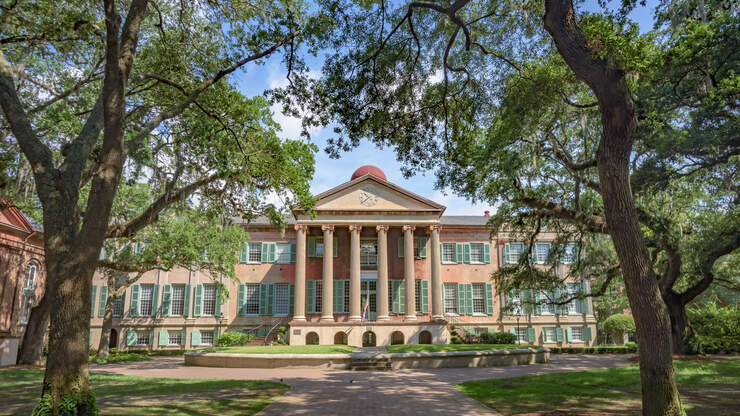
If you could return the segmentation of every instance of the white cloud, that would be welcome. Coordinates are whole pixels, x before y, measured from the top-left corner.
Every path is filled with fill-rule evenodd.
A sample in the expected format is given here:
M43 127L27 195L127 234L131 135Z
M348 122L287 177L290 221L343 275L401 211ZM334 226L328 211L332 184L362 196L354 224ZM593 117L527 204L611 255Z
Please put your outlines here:
M289 115L283 114L281 104L273 104L270 109L273 113L273 119L280 125L281 130L277 135L284 139L299 139L302 130L301 119ZM269 89L286 87L290 84L286 76L287 72L283 70L281 66L277 63L272 63L270 67L268 82ZM319 78L321 74L320 71L310 70L308 76L314 79ZM313 136L319 133L323 129L318 127L312 127L308 131Z

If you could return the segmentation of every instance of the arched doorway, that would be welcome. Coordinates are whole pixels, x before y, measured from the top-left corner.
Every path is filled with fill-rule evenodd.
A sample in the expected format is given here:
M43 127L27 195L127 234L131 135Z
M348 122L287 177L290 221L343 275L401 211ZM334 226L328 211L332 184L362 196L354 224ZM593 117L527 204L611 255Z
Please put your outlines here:
M432 336L430 332L426 330L419 332L419 344L432 344Z
M347 334L344 332L340 331L335 334L334 339L334 344L337 345L347 345L348 341L347 340Z
M306 345L319 345L319 337L317 333L315 332L309 332L306 336Z
M118 333L116 329L111 329L109 343L109 349L117 348L118 338Z
M404 336L402 332L398 331L394 331L391 336L391 345L393 345L404 344Z
M376 345L376 335L371 331L367 331L363 334L362 339L362 346L365 347L375 347Z

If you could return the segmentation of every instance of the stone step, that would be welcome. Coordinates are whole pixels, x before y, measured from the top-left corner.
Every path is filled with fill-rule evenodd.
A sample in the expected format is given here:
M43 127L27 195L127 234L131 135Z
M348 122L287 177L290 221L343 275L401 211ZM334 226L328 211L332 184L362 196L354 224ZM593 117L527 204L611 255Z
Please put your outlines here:
M391 361L389 357L353 357L351 361L350 368L356 371L383 371L392 369L391 365Z

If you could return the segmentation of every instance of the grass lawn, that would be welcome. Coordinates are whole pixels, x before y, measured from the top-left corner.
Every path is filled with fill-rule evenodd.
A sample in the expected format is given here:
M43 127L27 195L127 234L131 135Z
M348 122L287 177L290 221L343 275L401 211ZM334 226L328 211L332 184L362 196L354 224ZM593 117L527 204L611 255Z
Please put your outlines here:
M195 414L222 415L251 415L258 412L288 390L288 386L280 383L263 381L151 378L128 376L91 374L91 382L102 414L131 415L191 415ZM4 414L29 414L38 400L43 376L43 370L17 370L0 370L0 411Z
M531 345L502 344L406 344L404 345L392 345L386 347L387 351L393 353L435 352L460 351L489 350L509 349L524 348L528 347Z
M344 345L276 345L272 346L244 346L216 347L207 349L202 351L210 352L231 353L258 354L345 354L353 352L356 347Z
M503 414L562 415L570 414L640 414L640 382L638 365L627 367L523 377L472 381L460 384L457 388L477 400ZM740 408L740 359L707 361L674 361L679 389L683 403L690 415L728 415Z

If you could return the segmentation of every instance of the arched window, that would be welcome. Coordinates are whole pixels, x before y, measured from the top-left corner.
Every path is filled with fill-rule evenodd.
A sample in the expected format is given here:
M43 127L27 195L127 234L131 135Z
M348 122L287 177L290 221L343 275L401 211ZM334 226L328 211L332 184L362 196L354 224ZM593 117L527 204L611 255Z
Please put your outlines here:
M431 344L432 342L432 336L430 332L426 330L419 332L419 344Z
M365 347L375 347L376 345L376 338L375 334L371 331L367 331L363 334L362 339L362 346Z
M317 333L315 332L309 332L306 336L306 345L319 345L319 337Z
M391 345L405 344L404 343L404 335L402 332L398 331L394 331L391 336Z
M37 279L38 265L34 262L30 262L27 267L23 288L21 311L19 318L19 324L27 324L28 322L35 298L35 291L37 283Z
M348 341L347 340L347 335L345 332L341 331L335 334L334 339L334 344L337 345L347 345Z
M34 261L28 264L25 278L24 287L25 290L35 290L37 277L38 266Z

